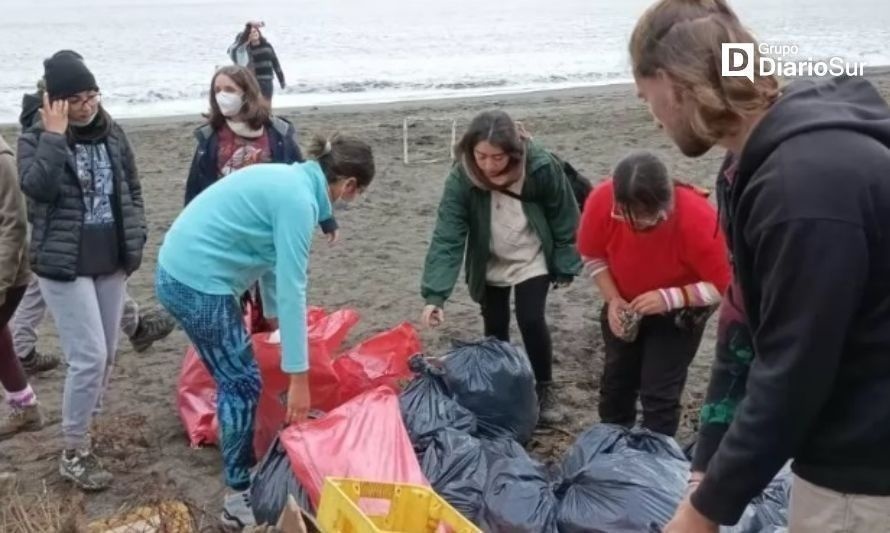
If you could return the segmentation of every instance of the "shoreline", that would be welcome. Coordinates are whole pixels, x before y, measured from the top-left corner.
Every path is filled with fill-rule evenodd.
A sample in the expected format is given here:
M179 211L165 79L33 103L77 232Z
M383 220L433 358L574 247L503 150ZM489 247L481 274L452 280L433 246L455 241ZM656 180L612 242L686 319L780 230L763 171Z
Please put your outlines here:
M407 112L423 109L447 107L462 102L474 107L487 102L493 102L499 105L524 103L544 98L572 98L580 96L599 96L631 91L633 83L626 81L615 81L557 88L495 92L487 94L457 94L444 96L438 95L372 102L351 102L296 106L287 106L275 109L276 114L290 116L319 112L334 114L347 113L403 110ZM124 125L133 126L147 126L168 123L186 123L202 121L202 116L198 113L184 113L120 118L115 120ZM890 64L865 68L865 78L890 76ZM5 130L18 127L17 122L0 122L0 129Z

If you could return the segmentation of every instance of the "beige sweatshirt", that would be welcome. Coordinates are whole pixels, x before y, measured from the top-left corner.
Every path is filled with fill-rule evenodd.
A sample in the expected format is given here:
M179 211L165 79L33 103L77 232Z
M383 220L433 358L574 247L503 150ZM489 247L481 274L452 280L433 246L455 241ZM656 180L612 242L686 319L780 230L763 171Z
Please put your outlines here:
M6 292L11 288L27 285L30 277L30 272L27 249L27 218L25 200L20 188L14 153L7 143L0 136L0 303L5 302Z
M497 191L491 191L491 231L490 256L487 268L487 281L491 286L508 287L517 285L532 278L549 274L541 240L529 224L523 208L522 201ZM520 195L525 181L525 165L521 164L516 169L523 174L508 190ZM463 162L464 170L474 184L484 190L489 190L474 174L470 166Z

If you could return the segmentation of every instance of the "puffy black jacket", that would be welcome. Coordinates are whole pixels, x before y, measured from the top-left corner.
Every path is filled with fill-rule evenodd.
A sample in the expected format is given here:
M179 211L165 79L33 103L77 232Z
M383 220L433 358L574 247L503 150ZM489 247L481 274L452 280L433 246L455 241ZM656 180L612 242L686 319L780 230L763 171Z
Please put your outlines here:
M59 281L73 281L77 276L78 257L85 208L73 152L65 136L44 131L39 121L19 138L17 156L22 189L28 199L28 215L32 228L30 256L33 271L40 276ZM147 235L143 198L132 149L124 132L117 123L113 123L105 141L113 169L114 183L113 209L121 252L121 265L128 275L139 268Z

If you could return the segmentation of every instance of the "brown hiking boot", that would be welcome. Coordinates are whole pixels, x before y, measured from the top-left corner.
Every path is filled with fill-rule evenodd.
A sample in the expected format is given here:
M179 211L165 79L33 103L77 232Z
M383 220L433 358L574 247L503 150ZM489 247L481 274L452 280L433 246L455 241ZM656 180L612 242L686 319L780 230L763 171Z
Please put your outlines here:
M44 354L39 352L35 348L24 358L21 359L22 367L29 376L55 369L61 362L58 356Z
M0 440L5 440L19 433L37 431L43 428L44 424L43 416L37 404L25 407L11 407L11 410L5 419L0 422Z
M139 318L139 324L136 331L130 339L133 349L137 352L143 352L152 346L154 342L158 341L166 337L172 332L176 325L175 320L164 310L160 308L156 308L151 311L141 315Z

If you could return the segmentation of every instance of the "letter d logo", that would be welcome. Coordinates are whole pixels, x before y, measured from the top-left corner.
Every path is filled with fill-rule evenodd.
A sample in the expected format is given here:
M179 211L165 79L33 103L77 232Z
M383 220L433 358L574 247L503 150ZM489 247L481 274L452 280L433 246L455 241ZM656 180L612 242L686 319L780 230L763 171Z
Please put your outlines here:
M723 43L721 60L722 70L722 76L727 77L744 77L749 79L753 84L754 78L754 43Z

